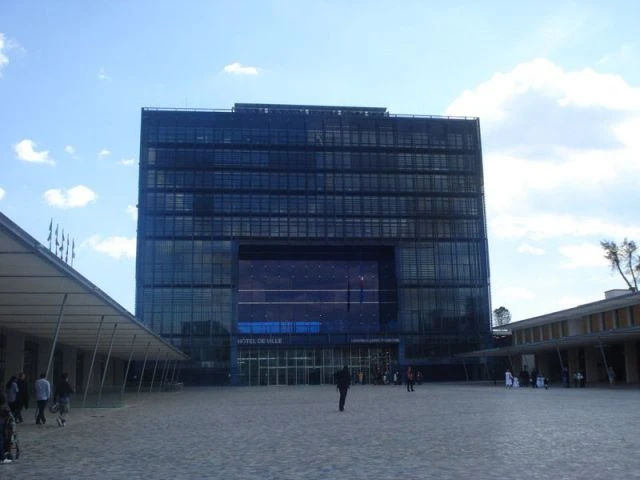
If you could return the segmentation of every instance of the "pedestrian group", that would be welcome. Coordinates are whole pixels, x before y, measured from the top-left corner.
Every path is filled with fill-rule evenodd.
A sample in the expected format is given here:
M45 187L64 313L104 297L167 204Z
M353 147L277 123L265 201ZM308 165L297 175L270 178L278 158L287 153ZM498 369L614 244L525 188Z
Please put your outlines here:
M16 425L24 422L23 412L29 409L30 390L26 375L23 371L16 375L12 375L4 386L4 394L0 394L0 464L10 463L14 460L12 452L17 441L16 430ZM50 404L51 396L51 387L44 371L34 383L34 388L36 404L35 421L36 425L46 425L46 414L48 404L50 413L56 413L56 422L59 427L65 427L70 407L70 399L75 390L71 387L68 374L64 373L56 386L52 404Z

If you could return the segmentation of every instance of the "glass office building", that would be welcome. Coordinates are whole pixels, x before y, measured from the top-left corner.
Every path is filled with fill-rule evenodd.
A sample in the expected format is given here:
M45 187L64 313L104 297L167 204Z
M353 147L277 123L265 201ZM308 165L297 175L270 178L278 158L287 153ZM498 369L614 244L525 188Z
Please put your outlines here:
M384 374L414 365L429 379L457 379L481 375L483 365L465 363L455 354L487 346L490 336L489 276L479 121L475 118L392 115L383 108L256 104L236 104L231 111L142 109L136 287L136 314L144 323L192 357L183 370L184 381L193 384L226 383L252 385L332 383L334 371L346 364L366 383L384 380Z

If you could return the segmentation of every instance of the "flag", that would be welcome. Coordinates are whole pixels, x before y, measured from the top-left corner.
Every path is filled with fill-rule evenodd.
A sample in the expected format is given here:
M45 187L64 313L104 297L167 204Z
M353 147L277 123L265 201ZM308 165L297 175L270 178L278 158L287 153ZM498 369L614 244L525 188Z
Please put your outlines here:
M49 243L49 247L51 247L52 233L52 218L51 218L49 227L47 240Z
M72 251L71 264L73 267L73 261L75 258L75 239L73 239L72 244Z
M351 294L350 281L350 277L348 273L347 280L347 312L350 312Z
M65 239L64 229L63 228L62 233L61 242L59 252L60 250L60 258L63 259L65 246L64 247Z
M59 230L59 226L57 223L55 231L55 244L56 248L55 253L57 256L59 244L58 235Z
M69 249L69 235L67 235L66 246L65 258L65 262L68 263Z

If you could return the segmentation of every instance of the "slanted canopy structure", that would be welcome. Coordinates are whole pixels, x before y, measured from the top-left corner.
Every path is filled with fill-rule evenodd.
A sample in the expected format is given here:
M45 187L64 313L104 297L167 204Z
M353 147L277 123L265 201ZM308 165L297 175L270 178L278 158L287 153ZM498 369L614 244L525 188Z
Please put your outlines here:
M126 360L147 360L180 361L188 358L185 354L164 340L140 322L124 308L28 234L6 216L0 213L0 329L6 329L51 341L55 344L66 345L109 357ZM49 372L53 355L52 349L48 367Z

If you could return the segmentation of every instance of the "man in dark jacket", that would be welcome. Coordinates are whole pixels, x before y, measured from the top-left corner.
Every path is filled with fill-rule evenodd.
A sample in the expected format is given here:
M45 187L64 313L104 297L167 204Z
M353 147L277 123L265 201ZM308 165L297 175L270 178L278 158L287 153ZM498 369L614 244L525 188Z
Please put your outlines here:
M28 410L29 397L28 386L26 378L26 374L24 372L20 372L17 379L18 393L17 404L16 417L15 419L16 423L21 423L24 421L22 415L22 409Z
M350 386L351 380L351 376L349 371L348 366L345 365L341 371L337 372L336 379L336 384L338 389L340 393L339 406L339 411L343 411L345 403L347 392Z
M66 423L68 414L70 409L70 398L71 394L75 393L69 382L69 378L68 373L63 373L61 380L56 387L54 400L58 405L58 414L56 420L59 427L64 427Z

